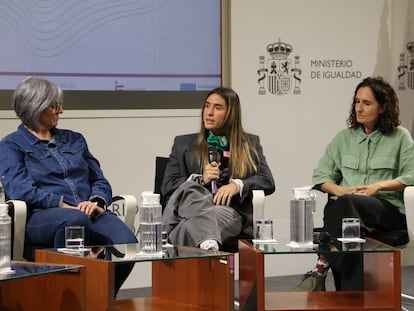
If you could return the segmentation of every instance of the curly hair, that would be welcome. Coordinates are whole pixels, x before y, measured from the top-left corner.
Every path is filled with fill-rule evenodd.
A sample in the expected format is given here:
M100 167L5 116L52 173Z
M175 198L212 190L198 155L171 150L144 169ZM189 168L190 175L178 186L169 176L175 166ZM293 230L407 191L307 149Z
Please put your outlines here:
M361 82L356 87L350 111L350 114L347 120L347 124L349 128L358 128L363 125L357 122L355 107L356 103L355 99L358 91L361 87L369 87L374 95L375 99L383 110L383 113L380 114L376 126L377 130L385 134L390 134L394 132L400 124L399 113L399 101L396 93L392 86L381 77L367 77Z

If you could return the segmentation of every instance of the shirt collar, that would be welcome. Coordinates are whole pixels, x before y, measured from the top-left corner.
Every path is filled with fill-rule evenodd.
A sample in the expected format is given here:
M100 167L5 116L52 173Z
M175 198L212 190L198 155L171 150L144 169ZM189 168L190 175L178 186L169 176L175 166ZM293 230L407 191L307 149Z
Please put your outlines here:
M42 142L42 140L40 139L28 130L24 125L25 124L20 124L18 128L18 132L28 141L32 144L34 145ZM51 131L53 135L51 142L54 141L55 143L58 141L65 142L64 136L60 135L59 136L60 132L57 128L52 128Z
M368 139L369 140L374 143L377 143L383 135L380 131L376 130L370 134L368 136L364 131L362 126L357 129L356 130L358 143L361 143Z

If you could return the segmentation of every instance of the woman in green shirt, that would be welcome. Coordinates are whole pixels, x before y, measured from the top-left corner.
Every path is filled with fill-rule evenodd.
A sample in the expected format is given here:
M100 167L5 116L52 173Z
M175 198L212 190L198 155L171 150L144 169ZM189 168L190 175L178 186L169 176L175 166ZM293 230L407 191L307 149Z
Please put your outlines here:
M329 198L324 210L324 230L333 238L342 237L342 217L356 217L360 219L362 236L375 236L396 230L407 230L403 198L403 191L406 186L414 184L414 147L412 138L408 130L400 126L398 98L393 88L381 78L365 78L356 88L353 101L347 122L348 128L341 130L329 144L313 173L312 180L315 188L327 193ZM357 290L363 288L362 274L358 270L361 259L357 256L335 254L334 256L319 256L316 267L305 275L304 280L293 290L298 291L316 291L325 289L325 279L328 268L332 268L337 290Z

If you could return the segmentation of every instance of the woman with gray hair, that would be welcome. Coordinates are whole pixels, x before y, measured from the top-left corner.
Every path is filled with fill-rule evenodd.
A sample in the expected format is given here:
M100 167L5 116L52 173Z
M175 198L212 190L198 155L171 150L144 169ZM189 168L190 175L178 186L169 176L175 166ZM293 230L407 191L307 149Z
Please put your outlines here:
M105 209L112 201L112 190L100 167L98 160L90 153L87 143L82 134L68 130L58 129L59 116L63 111L63 92L58 86L46 80L34 77L28 77L19 83L12 96L12 106L22 122L16 131L4 137L0 143L0 170L1 182L9 199L24 200L28 207L29 212L26 230L26 242L45 247L65 247L65 226L79 225L85 227L85 245L107 245L133 243L137 242L135 235L115 214ZM132 265L116 265L115 294L132 270Z

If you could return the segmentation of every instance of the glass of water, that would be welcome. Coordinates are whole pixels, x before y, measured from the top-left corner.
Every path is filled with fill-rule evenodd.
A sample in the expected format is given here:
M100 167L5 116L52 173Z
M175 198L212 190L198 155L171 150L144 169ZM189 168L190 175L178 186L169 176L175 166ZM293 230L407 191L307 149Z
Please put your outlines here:
M259 219L261 220L256 220L255 227L256 225L255 234L256 232L255 237L257 240L273 240L273 221L270 219Z
M347 218L343 218L342 221L342 237L346 239L356 239L360 238L360 219L358 218L353 217L349 217Z
M83 249L84 247L84 227L82 226L68 226L66 227L65 228L65 247L68 249L76 250Z

